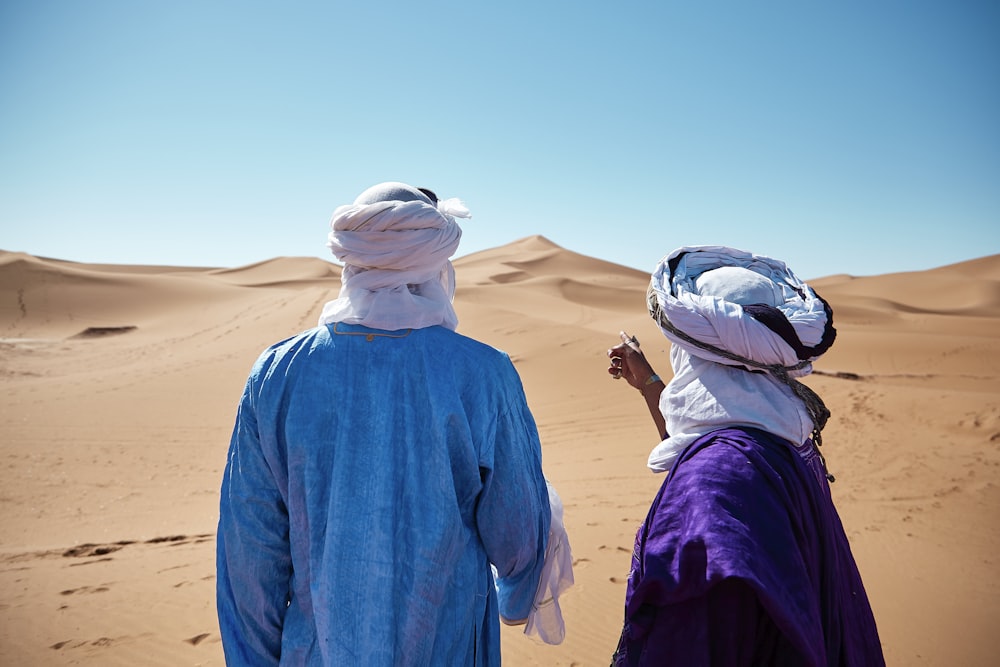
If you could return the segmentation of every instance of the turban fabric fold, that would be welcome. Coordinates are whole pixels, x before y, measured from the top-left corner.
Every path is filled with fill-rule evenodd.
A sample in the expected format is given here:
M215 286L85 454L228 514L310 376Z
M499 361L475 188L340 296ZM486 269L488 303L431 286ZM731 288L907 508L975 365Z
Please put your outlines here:
M344 263L340 298L326 303L318 323L343 322L387 330L441 325L453 330L457 327L457 316L452 305L455 289L454 269L449 259L457 249L462 234L455 217L470 217L468 210L458 200L450 199L433 204L423 200L403 201L385 201L341 206L334 212L327 244L336 258Z
M652 275L648 296L650 312L667 338L696 356L727 365L746 365L796 377L811 373L811 362L823 354L833 343L836 334L829 305L780 261L734 249L718 246L693 246L677 249L663 260Z

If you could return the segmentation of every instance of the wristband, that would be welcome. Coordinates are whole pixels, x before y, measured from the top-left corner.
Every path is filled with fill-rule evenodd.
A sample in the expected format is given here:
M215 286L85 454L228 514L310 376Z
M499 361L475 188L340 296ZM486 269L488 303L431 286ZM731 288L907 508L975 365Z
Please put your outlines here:
M656 382L662 382L660 376L655 373L649 377L645 382L645 386L651 385Z

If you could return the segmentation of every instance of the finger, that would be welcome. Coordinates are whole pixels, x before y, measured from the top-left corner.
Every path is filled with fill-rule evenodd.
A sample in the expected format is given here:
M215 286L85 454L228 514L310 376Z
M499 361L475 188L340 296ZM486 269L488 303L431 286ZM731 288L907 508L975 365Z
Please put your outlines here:
M624 331L620 331L620 339L622 340L622 344L632 350L638 353L642 353L641 352L638 340L633 336L631 336Z
M620 331L620 337L622 344L629 345L634 345L638 346L639 342L636 337L628 334L624 331Z

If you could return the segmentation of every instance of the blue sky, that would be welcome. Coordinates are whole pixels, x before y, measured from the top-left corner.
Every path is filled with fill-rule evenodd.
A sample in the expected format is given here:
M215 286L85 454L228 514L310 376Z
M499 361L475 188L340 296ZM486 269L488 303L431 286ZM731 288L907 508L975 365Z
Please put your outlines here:
M827 2L777 1L523 2L190 2L3 0L0 4L0 248L75 261L234 267L282 255L330 257L324 245L330 212L376 181L401 180L463 199L472 211L458 256L539 234L575 251L647 271L668 251L687 244L724 244L783 259L802 277L919 270L1000 252L1000 6L996 2L901 0Z

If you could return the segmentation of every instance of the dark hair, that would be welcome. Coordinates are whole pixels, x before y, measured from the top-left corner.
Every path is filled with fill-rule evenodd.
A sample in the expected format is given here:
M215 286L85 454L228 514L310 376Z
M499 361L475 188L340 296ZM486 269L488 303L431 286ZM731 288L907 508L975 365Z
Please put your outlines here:
M429 189L421 187L416 188L428 197L432 202L436 206L438 202L438 197L434 192Z

